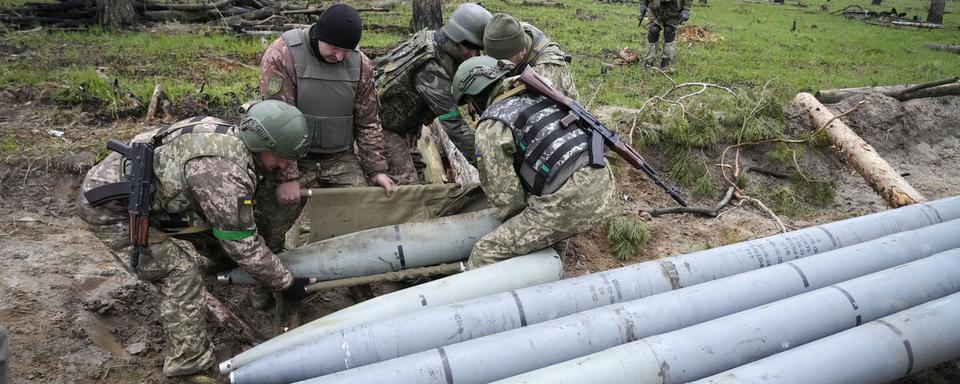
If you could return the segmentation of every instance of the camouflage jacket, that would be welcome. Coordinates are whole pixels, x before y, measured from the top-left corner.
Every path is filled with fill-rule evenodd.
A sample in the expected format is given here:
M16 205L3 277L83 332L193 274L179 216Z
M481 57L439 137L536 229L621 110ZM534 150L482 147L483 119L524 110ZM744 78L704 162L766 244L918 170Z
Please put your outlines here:
M155 183L158 187L154 195L154 210L151 216L151 225L163 229L173 229L187 225L210 224L212 233L227 255L259 282L270 289L280 290L289 286L292 281L292 274L280 262L279 258L269 250L264 240L257 232L256 219L253 215L252 199L257 187L257 173L253 156L236 136L235 129L222 120L208 117L199 117L175 123L171 128L175 128L190 124L194 133L184 134L182 138L177 131L164 137L163 144L155 150ZM188 204L184 206L171 206L167 196L181 196ZM159 193L165 186L177 186L183 190L171 190ZM138 136L137 140L153 140L154 134ZM183 140L188 135L205 136L194 138L184 145ZM182 165L182 171L162 169ZM213 140L222 136L228 140ZM169 180L179 176L182 180ZM181 156L190 156L185 161Z
M672 13L677 15L677 17L682 10L690 10L692 5L692 0L642 0L654 14L663 13Z
M354 135L362 168L367 176L386 172L388 168L383 152L384 145L379 114L380 107L374 86L372 66L369 59L361 53L362 60L360 81L355 102L354 115ZM297 80L294 62L288 46L280 36L266 50L261 61L261 74L259 84L260 95L265 99L277 99L296 106ZM296 179L300 176L297 166L290 166L285 173L276 176L283 181ZM274 85L272 93L270 85L271 80L275 85L279 80L279 86Z
M520 75L527 65L531 66L537 73L551 81L555 89L574 100L579 100L579 94L569 68L569 56L560 48L559 44L550 39L538 29L527 23L522 23L523 29L531 38L533 46L524 61L517 66L511 75Z
M573 172L572 176L555 192L542 196L536 196L526 193L515 170L513 163L517 147L511 127L499 120L493 119L486 119L479 122L476 131L476 141L478 153L478 168L481 178L481 185L490 204L497 209L500 220L505 221L528 207L546 210L564 218L552 224L557 231L573 230L585 220L598 220L597 216L608 217L616 213L618 208L617 191L612 169L609 165L603 168L582 167ZM499 102L509 101L509 97Z
M413 131L436 118L460 151L471 159L474 153L473 132L464 121L450 91L453 73L460 61L449 54L443 49L443 33L424 29L416 34L413 38L399 45L384 56L374 61L374 73L378 96L382 104L380 114L384 129L400 134Z

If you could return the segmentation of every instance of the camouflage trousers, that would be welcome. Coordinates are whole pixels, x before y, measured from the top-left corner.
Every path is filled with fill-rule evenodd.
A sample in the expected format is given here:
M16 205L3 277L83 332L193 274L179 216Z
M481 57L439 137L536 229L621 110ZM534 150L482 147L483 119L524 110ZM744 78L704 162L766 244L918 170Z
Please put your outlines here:
M257 224L258 232L264 239L269 248L276 253L281 252L284 248L285 234L289 231L301 214L306 204L307 198L302 198L299 204L283 204L278 201L276 194L278 183L273 177L266 177L261 182L256 192L255 215L258 219ZM367 184L358 158L350 151L309 157L299 160L298 165L301 176L299 181L301 188L336 188L366 186Z
M138 277L155 285L161 294L160 314L167 345L164 349L165 358L163 372L167 376L183 376L203 371L214 363L213 346L205 331L206 307L204 301L205 290L200 270L195 259L182 247L191 245L179 240L175 241L168 239L149 247L149 253L142 255L139 261ZM87 223L89 229L106 245L118 254L125 254L130 247L127 230L128 216L126 204L114 201L93 208L81 192L77 202L80 217ZM98 186L118 181L120 156L114 153L89 171L82 185L82 192Z
M528 196L525 208L479 240L474 246L467 262L467 270L546 248L568 238L591 229L607 220L619 212L619 203L617 197L617 191L611 166L600 169L584 167L576 171L558 191L544 196Z
M421 179L418 174L418 170L416 164L418 160L422 163L421 156L416 144L420 136L420 130L418 129L401 135L385 130L383 131L384 143L384 152L389 168L389 175L397 185L410 185L421 184Z

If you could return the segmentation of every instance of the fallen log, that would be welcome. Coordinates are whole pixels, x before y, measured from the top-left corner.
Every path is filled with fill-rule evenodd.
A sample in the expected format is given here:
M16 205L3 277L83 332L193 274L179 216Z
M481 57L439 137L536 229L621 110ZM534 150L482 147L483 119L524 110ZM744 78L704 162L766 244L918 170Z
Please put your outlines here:
M902 176L880 156L872 146L861 138L831 112L812 95L808 93L799 93L792 102L809 112L816 126L814 129L825 131L832 144L882 198L886 201L889 206L894 208L919 202L925 201L924 197L904 180Z
M146 115L143 122L148 122L152 121L155 117L158 105L163 93L160 83L156 83L152 94L150 100Z
M960 45L945 45L929 43L923 43L923 47L928 49L944 51L960 54Z
M143 4L148 7L153 7L176 11L204 11L222 8L234 3L237 0L222 0L214 3L194 4L167 4L151 1L147 1Z
M821 90L816 92L814 97L822 103L829 104L838 102L848 97L868 93L878 93L904 101L912 99L928 97L935 97L960 94L960 84L957 77L944 79L916 85L910 84L887 86L864 87L852 88Z
M904 21L895 20L890 22L897 26L904 26L920 28L932 29L936 29L943 28L943 24L926 23L922 22Z

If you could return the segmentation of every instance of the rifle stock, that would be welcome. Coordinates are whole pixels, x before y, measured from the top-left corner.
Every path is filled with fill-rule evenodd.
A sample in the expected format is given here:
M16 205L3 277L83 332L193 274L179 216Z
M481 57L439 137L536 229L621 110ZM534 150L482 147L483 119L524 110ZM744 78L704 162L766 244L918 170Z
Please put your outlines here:
M635 168L642 171L658 186L665 190L667 194L683 207L688 204L674 187L667 186L637 151L623 142L618 135L607 128L581 105L557 91L546 83L546 81L529 66L524 69L519 78L526 86L569 110L576 119L564 119L570 123L576 120L581 122L581 128L586 130L592 135L590 152L591 160L590 165L594 167L604 167L602 148L598 143L603 142Z

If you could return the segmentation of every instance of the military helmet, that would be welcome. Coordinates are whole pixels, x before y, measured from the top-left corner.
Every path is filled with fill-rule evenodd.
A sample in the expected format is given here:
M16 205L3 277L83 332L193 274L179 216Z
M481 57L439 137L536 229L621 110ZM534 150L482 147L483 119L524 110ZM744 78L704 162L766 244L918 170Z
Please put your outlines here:
M456 43L462 43L465 41L479 48L483 48L483 37L484 29L487 23L492 16L490 12L478 4L472 3L465 3L456 8L445 25L441 29L443 33Z
M241 139L249 150L255 153L270 150L285 159L295 160L304 156L308 148L309 135L306 120L302 113L295 107L284 102L276 100L266 100L250 106L240 123L239 127Z
M501 61L486 55L469 58L459 66L452 80L451 89L455 100L459 105L463 96L475 96L481 93L488 87L501 79L512 70L512 64L506 61Z

